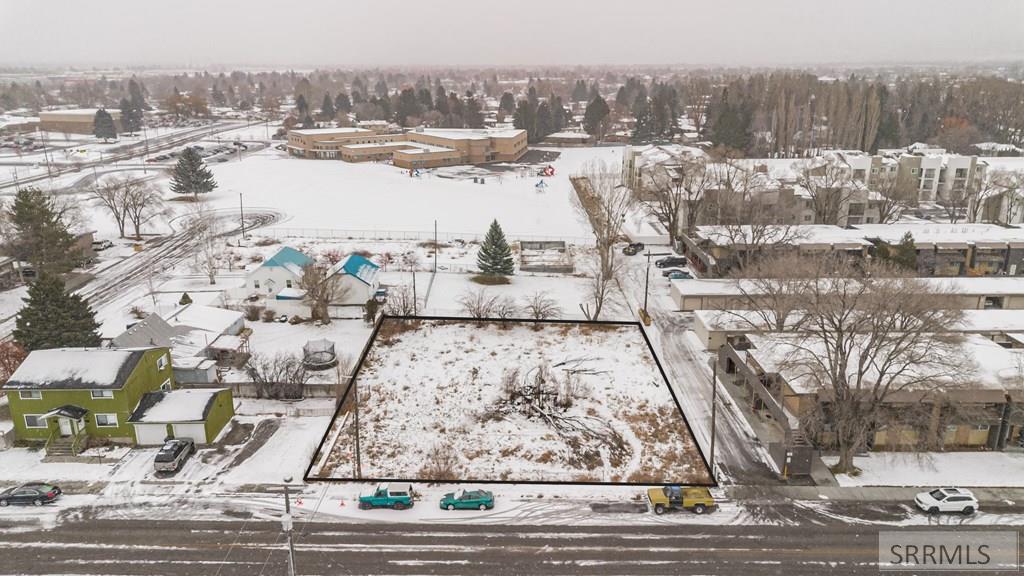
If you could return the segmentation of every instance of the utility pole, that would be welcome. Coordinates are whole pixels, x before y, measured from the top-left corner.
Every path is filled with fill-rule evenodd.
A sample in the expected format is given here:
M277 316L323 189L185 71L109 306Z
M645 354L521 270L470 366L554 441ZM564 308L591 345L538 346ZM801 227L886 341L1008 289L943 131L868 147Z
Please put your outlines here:
M240 210L240 217L241 239L244 240L245 238L245 228L244 217L243 200L243 196L242 192L239 192Z
M436 276L437 268L437 261L439 248L438 245L437 220L435 218L434 223L434 253L433 272Z
M288 576L296 576L294 557L294 549L292 537L292 520L290 511L289 484L292 480L292 476L286 476L284 480L285 514L282 518L282 526L287 536L288 552Z
M354 421L355 427L355 477L360 480L361 476L361 456L359 406L358 381L353 379L352 383L355 405L355 417Z
M144 174L148 173L146 165L148 160L148 138L145 125L143 123L141 127L142 128L144 139L143 162L143 168Z
M414 316L418 315L418 303L416 287L416 274L415 267L411 265L412 271L412 279L413 295L414 299L413 302Z

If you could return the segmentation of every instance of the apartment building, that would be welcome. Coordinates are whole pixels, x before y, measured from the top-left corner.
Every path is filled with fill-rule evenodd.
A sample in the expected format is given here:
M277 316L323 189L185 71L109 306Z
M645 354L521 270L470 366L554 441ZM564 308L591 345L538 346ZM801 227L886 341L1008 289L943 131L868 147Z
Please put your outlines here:
M432 129L420 128L402 133L379 133L373 129L357 128L298 129L288 132L288 150L292 155L305 158L338 159L349 162L390 161L396 166L409 169L428 168L453 165L516 161L527 151L527 132L520 129Z
M895 175L901 184L917 190L917 201L922 202L940 202L949 199L955 195L967 193L985 176L987 164L976 156L967 156L949 153L944 149L921 143L916 143L904 148L879 150L877 155L871 157L871 173L869 183L886 175Z

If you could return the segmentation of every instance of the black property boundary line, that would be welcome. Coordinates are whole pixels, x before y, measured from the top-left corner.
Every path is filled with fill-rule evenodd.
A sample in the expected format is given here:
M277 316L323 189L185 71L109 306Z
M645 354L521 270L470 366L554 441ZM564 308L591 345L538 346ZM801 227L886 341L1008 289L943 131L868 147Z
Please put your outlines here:
M640 322L616 321L586 321L555 319L521 319L473 318L442 316L392 316L384 314L380 317L371 334L368 345L364 348L330 423L310 461L303 478L305 482L349 483L354 482L389 482L471 484L573 485L598 486L666 486L677 485L682 482L645 483L634 482L558 481L528 480L437 480L421 478L335 478L311 477L310 474L346 401L358 378L369 352L373 348L382 325L389 320L406 321L440 321L470 323L487 323L597 325L632 327L640 332L661 376L663 385L667 388L697 452L700 456L710 482L702 483L689 482L684 484L692 486L717 487L711 469L674 390L646 332Z

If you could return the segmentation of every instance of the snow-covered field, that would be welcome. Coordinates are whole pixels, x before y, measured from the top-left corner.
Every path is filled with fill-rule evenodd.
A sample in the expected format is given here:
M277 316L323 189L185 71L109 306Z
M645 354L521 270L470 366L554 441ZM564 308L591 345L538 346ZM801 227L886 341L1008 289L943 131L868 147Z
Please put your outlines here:
M444 178L429 170L418 177L410 177L407 171L382 163L348 163L340 161L297 159L273 148L253 154L241 162L232 162L211 166L219 186L209 197L219 207L237 209L241 193L246 206L261 208L271 207L285 211L290 217L277 228L316 235L339 231L379 231L384 238L387 231L432 231L435 219L444 237L483 235L492 219L498 219L510 240L548 237L584 241L591 239L590 226L576 214L571 201L573 190L567 177L598 156L610 162L620 163L621 148L566 149L554 163L556 176L544 179L549 186L542 192L537 192L536 168L493 173L481 185L469 180Z
M835 476L841 486L954 486L977 487L1024 487L1024 453L1004 452L934 452L918 454L875 452L863 457L856 457L854 463L862 472L856 477L843 474ZM824 457L823 461L831 466L837 461L837 457Z
M444 480L635 482L707 483L711 480L704 462L637 326L629 325L536 324L386 319L357 378L362 477ZM348 478L353 476L355 432L354 394L350 394L343 410L329 432L323 467L313 473L321 477Z

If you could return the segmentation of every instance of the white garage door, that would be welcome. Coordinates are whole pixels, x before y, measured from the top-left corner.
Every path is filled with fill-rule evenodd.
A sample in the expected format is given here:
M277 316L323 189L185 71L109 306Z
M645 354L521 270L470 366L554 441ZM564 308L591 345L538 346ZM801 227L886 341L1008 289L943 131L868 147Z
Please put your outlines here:
M177 438L191 438L196 444L203 444L207 443L205 435L205 426L201 423L190 423L188 424L173 424L174 436Z
M166 424L135 424L136 440L139 445L159 445L163 444L166 434Z

